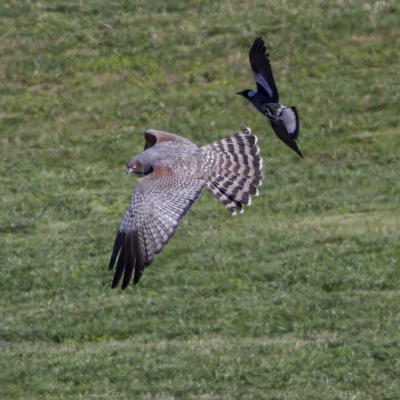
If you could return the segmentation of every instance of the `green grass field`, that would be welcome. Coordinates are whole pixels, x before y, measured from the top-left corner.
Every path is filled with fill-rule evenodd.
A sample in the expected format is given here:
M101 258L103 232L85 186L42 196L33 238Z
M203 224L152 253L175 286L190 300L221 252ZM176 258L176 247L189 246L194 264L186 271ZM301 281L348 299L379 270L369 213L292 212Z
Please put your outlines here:
M127 0L115 1L3 0L0 5L0 291L0 399L400 399L400 94L400 3L396 1L287 1ZM107 268L116 230L128 205L136 177L124 174L127 161L144 148L143 130L154 128L176 133L202 145L233 133L248 125L258 137L266 175L258 196L244 214L233 218L210 193L204 193L183 220L175 236L145 272L137 286L110 290L112 274ZM299 142L305 161L278 140L264 117L234 92L255 87L248 62L248 49L258 34L266 41L282 103L298 107L301 126Z

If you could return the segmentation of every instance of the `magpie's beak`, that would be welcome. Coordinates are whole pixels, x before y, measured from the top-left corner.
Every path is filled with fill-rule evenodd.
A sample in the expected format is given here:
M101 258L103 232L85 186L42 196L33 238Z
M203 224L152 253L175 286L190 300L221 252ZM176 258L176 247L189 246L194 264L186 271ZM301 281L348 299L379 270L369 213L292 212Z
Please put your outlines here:
M236 92L236 95L243 95L243 92Z

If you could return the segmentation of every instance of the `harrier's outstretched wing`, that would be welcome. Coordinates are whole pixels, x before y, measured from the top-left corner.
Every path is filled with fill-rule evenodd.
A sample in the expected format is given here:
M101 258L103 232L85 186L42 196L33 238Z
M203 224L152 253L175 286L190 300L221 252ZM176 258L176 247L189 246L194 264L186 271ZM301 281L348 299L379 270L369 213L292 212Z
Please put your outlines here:
M166 167L156 167L153 173L137 181L132 196L130 205L124 216L117 233L111 258L109 264L109 269L113 269L116 263L115 273L112 284L112 288L116 287L123 275L122 289L126 288L132 277L135 285L139 280L145 267L151 264L155 254L159 253L169 240L173 236L180 221L201 193L205 185L204 181L193 177L190 172L176 171Z

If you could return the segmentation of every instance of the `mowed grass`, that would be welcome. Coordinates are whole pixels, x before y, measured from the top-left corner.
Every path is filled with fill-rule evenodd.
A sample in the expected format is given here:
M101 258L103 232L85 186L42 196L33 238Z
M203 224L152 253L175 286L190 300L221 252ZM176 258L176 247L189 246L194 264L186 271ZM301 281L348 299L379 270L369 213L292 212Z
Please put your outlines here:
M400 347L400 151L399 114L400 4L396 1L223 1L52 1L4 0L0 5L0 236L0 347L0 398L93 399L400 399ZM213 196L205 192L182 222L176 234L134 288L110 290L112 273L106 269L117 227L128 204L136 177L124 174L126 162L144 148L143 131L151 127L177 133L202 146L247 126L259 137L265 179L259 195L245 213L233 218ZM306 160L300 158L275 137L266 119L234 92L254 86L247 56L252 41L260 34L266 41L282 103L298 107L301 124L299 144Z

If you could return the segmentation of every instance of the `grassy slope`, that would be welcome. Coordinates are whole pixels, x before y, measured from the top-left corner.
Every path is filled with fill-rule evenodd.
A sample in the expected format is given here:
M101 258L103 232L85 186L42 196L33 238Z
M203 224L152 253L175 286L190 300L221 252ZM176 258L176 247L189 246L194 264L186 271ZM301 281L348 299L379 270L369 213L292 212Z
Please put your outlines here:
M4 1L0 4L0 175L0 318L0 398L157 398L394 399L400 398L399 372L400 258L399 108L400 8L398 2L324 1L231 1L219 2L197 1ZM134 180L124 174L125 163L143 148L142 130L156 128L178 133L202 145L249 125L258 136L264 162L265 179L261 194L244 214L234 218L209 194L204 194L184 220L175 237L145 273L139 285L123 291L109 289L111 274L106 268L116 229L127 206ZM264 118L234 92L253 85L247 58L248 49L255 36L262 34L267 41L282 102L299 107L301 122L300 147L307 158L303 161L274 137Z

